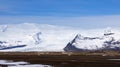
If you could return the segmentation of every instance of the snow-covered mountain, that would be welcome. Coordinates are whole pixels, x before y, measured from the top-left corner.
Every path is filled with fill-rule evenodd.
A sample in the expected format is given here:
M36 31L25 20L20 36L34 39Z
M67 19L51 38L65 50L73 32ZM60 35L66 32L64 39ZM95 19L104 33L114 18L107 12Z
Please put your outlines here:
M74 36L75 35L78 33L78 32L79 31L72 28L68 27L52 26L54 25L40 24L28 23L25 23L21 24L14 24L0 25L0 51L64 51L63 49L66 45Z
M66 51L99 51L103 50L101 51L106 50L120 50L120 32L119 31L115 31L113 32L110 30L105 30L105 31L102 36L92 37L85 37L80 34L77 34L75 38L70 42L69 42L65 48L63 49Z
M87 30L71 28L71 27L56 26L44 24L25 23L24 23L22 24L14 24L0 25L0 51L75 51L98 50L120 50L120 33L119 29L99 29ZM76 37L74 36L77 35Z

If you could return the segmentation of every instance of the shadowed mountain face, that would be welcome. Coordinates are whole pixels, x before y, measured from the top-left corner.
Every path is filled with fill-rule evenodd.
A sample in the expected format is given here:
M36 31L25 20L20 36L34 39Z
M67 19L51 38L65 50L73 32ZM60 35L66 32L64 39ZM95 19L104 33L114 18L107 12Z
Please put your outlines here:
M74 45L72 45L76 40L79 36L78 34L72 41L67 44L67 45L64 49L64 50L69 52L70 51L83 51L83 49L76 48Z
M68 43L66 47L63 49L68 52L71 51L99 51L110 50L119 51L120 49L120 41L117 37L116 39L116 33L112 33L109 31L110 32L105 32L103 36L95 37L86 37L79 35L81 34L76 35L76 36L72 41Z

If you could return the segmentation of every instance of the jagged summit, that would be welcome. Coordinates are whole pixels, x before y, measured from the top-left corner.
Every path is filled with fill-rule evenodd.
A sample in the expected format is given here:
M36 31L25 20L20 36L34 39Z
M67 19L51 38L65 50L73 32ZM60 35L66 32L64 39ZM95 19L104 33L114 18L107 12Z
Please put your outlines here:
M108 31L105 30L104 34L102 36L94 37L86 37L79 35L81 34L76 35L76 36L72 41L68 43L66 47L63 49L66 51L92 51L107 50L120 50L120 35L119 37L120 34L118 32L116 33L111 32L111 30L106 30Z
M104 36L113 35L114 34L111 29L112 28L107 28L104 32Z

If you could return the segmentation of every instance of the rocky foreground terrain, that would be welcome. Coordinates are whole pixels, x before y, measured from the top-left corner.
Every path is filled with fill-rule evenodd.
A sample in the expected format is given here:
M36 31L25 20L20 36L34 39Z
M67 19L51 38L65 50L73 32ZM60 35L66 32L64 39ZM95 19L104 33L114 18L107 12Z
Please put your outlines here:
M0 59L5 60L21 61L29 62L31 64L39 64L50 65L56 67L60 67L58 66L63 67L91 67L89 66L96 67L119 67L120 65L120 52L106 52L102 53L94 52L0 52ZM4 64L3 66L5 66Z

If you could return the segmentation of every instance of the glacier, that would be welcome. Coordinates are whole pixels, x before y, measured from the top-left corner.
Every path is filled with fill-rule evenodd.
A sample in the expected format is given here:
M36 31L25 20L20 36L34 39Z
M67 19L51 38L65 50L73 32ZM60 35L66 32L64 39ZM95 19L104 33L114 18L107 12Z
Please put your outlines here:
M7 51L16 51L21 52L38 51L72 51L86 51L103 50L120 50L120 33L119 28L115 29L110 28L94 29L82 29L70 27L62 26L53 25L43 24L27 23L23 23L21 24L10 24L0 25L0 52Z

